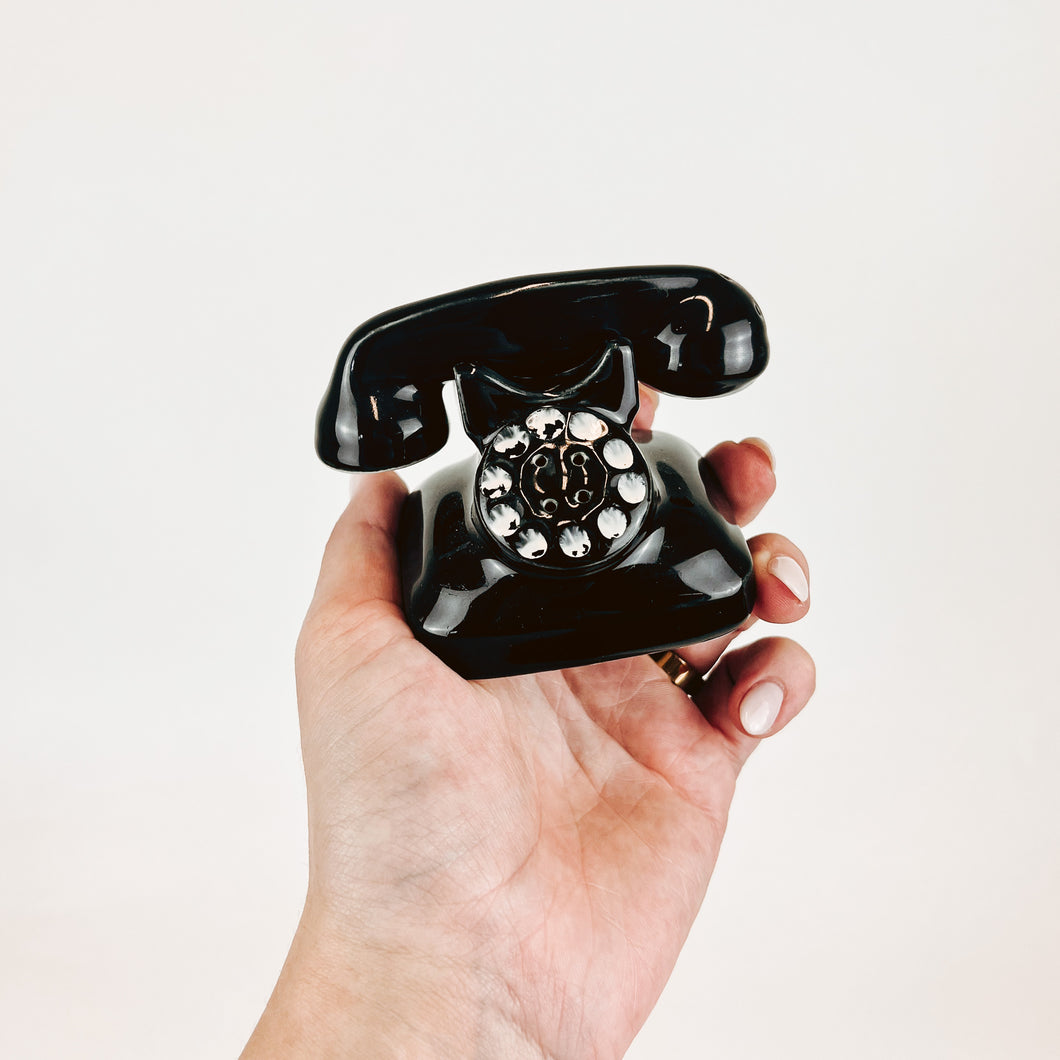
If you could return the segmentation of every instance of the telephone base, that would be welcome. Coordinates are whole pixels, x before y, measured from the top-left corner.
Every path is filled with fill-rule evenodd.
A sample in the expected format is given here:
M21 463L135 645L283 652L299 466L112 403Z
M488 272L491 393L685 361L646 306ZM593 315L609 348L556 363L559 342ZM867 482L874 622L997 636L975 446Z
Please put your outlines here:
M473 461L445 469L428 480L406 503L399 534L405 614L414 635L457 672L469 679L490 678L569 667L661 650L717 637L737 627L752 611L755 591L752 559L740 532L711 507L701 480L696 451L675 436L645 432L637 440L651 470L656 504L644 532L629 551L608 568L573 578L519 569L484 541L473 523Z
M538 612L539 623L513 622L513 628L496 633L448 637L432 634L422 627L414 628L415 636L451 668L468 679L485 679L586 665L602 661L656 652L720 636L740 626L753 606L753 585L748 585L736 596L722 602L703 600L697 606L686 603L679 615L673 613L661 621L648 617L640 624L612 610L598 610L592 606L584 608L577 615L577 628L545 628L554 620L543 611ZM510 613L517 616L520 609L533 606L531 597L520 600L517 592L505 602ZM614 586L628 599L629 584L623 583Z

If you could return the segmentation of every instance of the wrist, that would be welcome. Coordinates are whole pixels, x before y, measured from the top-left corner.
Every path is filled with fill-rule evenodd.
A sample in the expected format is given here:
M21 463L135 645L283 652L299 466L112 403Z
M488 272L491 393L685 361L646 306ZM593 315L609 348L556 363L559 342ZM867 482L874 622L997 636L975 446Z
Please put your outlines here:
M494 990L485 975L418 945L352 938L306 907L274 992L240 1060L257 1060L281 1056L288 1060L370 1056L383 1060L391 1058L503 1058L510 1060L548 1060L548 1054L527 1036L504 1006L512 1003L506 990Z

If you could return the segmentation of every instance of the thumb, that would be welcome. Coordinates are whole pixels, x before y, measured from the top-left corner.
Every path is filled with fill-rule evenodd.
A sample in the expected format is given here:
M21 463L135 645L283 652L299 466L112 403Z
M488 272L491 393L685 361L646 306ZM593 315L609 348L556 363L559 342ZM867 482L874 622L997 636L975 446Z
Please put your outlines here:
M401 590L395 539L400 511L407 494L406 486L394 472L365 475L356 485L348 505L340 517L326 545L312 607L335 605L351 608L367 602L378 601L400 605Z

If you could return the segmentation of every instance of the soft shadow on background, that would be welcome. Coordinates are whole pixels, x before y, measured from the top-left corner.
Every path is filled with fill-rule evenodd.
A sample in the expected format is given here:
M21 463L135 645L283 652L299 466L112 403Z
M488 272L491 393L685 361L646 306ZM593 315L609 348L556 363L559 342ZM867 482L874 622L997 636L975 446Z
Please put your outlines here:
M703 446L759 433L777 450L780 490L752 529L786 532L811 558L815 610L795 633L818 658L819 692L803 716L751 759L711 890L669 986L629 1057L1053 1058L1059 1041L1060 707L1055 672L1060 524L1055 446L1060 155L1055 3L924 0L855 8L846 3L430 5L191 3L165 6L105 2L21 5L0 40L0 428L3 432L0 803L0 1054L14 1058L235 1056L270 993L299 913L306 872L304 801L292 678L292 649L324 540L345 498L346 479L316 463L311 444L314 410L346 333L379 310L476 282L536 271L645 263L700 263L732 275L758 298L770 328L774 360L759 382L729 399L664 401L657 423ZM458 427L444 456L408 470L409 482L470 448Z

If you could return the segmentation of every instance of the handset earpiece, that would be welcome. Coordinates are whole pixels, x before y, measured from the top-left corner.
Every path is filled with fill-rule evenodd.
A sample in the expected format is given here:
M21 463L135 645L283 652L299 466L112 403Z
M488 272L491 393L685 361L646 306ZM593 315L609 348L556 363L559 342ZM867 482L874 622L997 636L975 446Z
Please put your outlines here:
M384 376L351 382L349 372L343 372L322 401L317 418L316 450L323 462L340 470L375 471L408 465L431 456L443 447L448 437L448 426L440 382L421 386L411 381Z
M693 397L719 396L740 389L759 375L768 362L768 344L764 321L757 305L748 293L730 280L710 294L702 293L690 294L676 302L660 330L643 344L644 353L638 360L642 378L663 392Z

